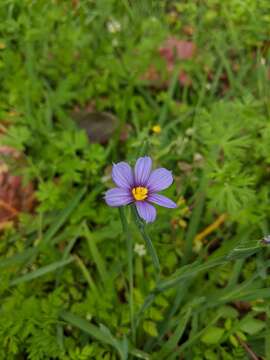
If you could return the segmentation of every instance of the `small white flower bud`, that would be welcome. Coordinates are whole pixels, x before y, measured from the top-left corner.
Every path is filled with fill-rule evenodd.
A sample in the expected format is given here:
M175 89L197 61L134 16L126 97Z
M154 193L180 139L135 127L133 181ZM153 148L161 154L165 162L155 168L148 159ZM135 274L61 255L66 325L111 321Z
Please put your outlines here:
M146 255L146 250L144 245L142 244L140 244L136 243L134 247L134 252L138 254L141 258L142 257Z
M121 25L118 21L111 19L113 20L110 20L107 24L107 28L110 33L116 33L121 31Z

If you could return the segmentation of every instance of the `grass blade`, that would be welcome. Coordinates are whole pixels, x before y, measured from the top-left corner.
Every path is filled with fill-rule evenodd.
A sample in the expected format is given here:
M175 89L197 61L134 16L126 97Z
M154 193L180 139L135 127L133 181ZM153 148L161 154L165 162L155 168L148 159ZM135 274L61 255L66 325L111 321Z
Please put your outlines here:
M151 339L145 348L147 351L151 350L154 345L161 342L164 336L169 330L170 325L173 317L175 315L188 291L190 284L190 280L188 281L186 280L181 283L178 287L176 295L173 303L169 309L168 310L163 320L158 327L159 336L155 339Z
M109 329L102 325L99 327L90 323L86 320L79 317L69 312L63 312L60 317L65 321L87 333L92 337L97 340L103 343L107 344L111 346L119 353L121 360L127 360L127 356L126 352L123 348L123 344L112 335Z
M244 259L254 254L259 251L261 247L258 243L258 241L249 241L242 244L235 248L230 251L228 255L217 257L212 257L214 258L205 263L196 262L189 265L184 265L181 269L177 271L171 276L164 280L159 282L157 287L157 291L163 291L172 287L173 287L183 280L191 277L197 274L202 271L208 270L216 266L224 264L231 261L235 259Z
M192 253L192 249L193 241L197 233L198 228L200 223L203 209L205 201L205 189L207 184L207 180L205 175L203 172L197 195L197 198L195 204L195 208L192 214L192 216L189 225L187 235L185 241L186 245L185 250L185 254L183 260L184 264L188 263Z
M173 97L178 83L179 69L179 65L176 65L174 69L169 87L167 93L167 99L162 108L160 114L160 116L157 123L162 127L164 125L167 118L168 113L169 109L169 103L170 101Z
M41 243L42 245L47 244L68 219L72 212L73 212L80 202L80 201L86 192L86 187L84 187L78 192L68 204L66 208L62 211L57 219L50 227L45 234Z
M57 219L49 228L46 232L43 238L38 242L36 247L33 251L33 252L31 256L32 257L26 258L26 264L30 264L34 262L40 250L49 243L54 236L58 231L64 224L68 219L72 212L73 212L80 202L80 201L86 192L86 187L84 187L76 194L68 204L66 208L61 212Z
M97 248L94 236L92 236L88 227L86 223L84 223L83 226L84 233L86 238L89 250L92 255L94 261L95 261L97 268L98 271L104 285L105 285L108 277L104 262Z
M187 348L198 339L213 325L218 321L221 316L219 313L218 315L211 320L205 328L198 332L196 332L196 334L190 338L178 348L175 349L173 354L169 357L166 359L170 360L173 360L178 358L181 353L182 356L184 349L186 349Z
M76 261L76 263L80 269L85 279L89 286L89 287L97 299L99 296L99 292L92 277L84 263L78 255L75 255L74 257Z
M144 313L152 304L154 301L157 293L151 292L146 298L138 313L136 317L136 322L135 324L136 328L137 328Z
M177 285L177 284L185 279L192 277L202 271L208 270L216 266L221 265L227 262L226 257L220 257L222 258L215 259L203 264L199 263L200 264L196 263L189 265L183 266L181 269L171 276L166 279L159 282L157 288L160 292L173 287Z
M10 285L12 286L16 285L33 280L44 275L45 275L58 269L69 264L74 261L74 259L70 257L69 259L65 260L58 261L45 266L38 269L32 272L11 280Z
M182 317L177 326L174 333L169 339L163 346L161 350L158 354L160 359L162 359L172 352L173 352L180 340L184 332L188 322L191 315L191 308L189 308L183 317Z
M71 239L65 248L63 253L62 260L67 260L70 255L70 253L78 238L77 236ZM63 268L60 268L57 273L56 276L55 287L59 287L58 286L60 282L61 277L63 270Z
M26 261L36 253L36 249L34 248L29 248L20 253L16 254L5 259L1 259L0 262L0 269L4 269L4 268L13 266L18 265Z
M150 355L145 352L138 349L132 349L128 352L132 355L139 359L150 360Z
M119 353L121 360L128 360L128 353L134 356L139 359L150 360L150 356L145 352L135 348L127 347L127 342L126 338L122 339L125 341L120 341L113 336L108 328L103 325L97 326L90 323L86 320L81 318L80 317L69 312L64 312L59 316L66 322L76 327L90 335L93 338L103 343L107 344L111 346Z

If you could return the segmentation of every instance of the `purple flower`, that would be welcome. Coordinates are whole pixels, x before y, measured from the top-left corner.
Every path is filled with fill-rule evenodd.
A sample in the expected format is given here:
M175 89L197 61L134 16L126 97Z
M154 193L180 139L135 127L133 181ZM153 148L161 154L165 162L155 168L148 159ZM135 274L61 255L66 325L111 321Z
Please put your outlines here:
M156 210L152 203L168 208L174 208L178 206L173 201L166 197L157 193L158 192L167 188L172 184L173 180L171 172L163 167L152 171L152 161L150 157L144 156L146 157L140 157L136 162L134 172L128 163L124 162L120 162L113 165L112 174L112 178L117 187L107 191L105 195L105 200L108 205L112 207L118 207L130 204L131 203L135 203L139 216L148 223L154 221L156 217Z

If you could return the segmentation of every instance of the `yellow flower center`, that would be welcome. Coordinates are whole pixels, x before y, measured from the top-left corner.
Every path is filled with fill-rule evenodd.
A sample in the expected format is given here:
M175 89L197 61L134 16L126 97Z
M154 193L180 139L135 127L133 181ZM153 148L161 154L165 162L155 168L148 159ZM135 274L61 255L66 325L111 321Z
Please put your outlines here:
M147 188L143 187L136 187L132 189L132 193L135 200L140 201L141 201L147 198L148 190Z

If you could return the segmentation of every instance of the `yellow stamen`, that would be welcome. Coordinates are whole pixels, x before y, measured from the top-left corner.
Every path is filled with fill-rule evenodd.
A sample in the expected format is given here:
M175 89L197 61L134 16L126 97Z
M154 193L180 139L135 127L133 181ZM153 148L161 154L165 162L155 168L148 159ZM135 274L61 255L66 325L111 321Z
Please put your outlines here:
M143 187L136 187L132 189L132 193L135 200L140 201L145 200L147 198L148 190L147 188Z

